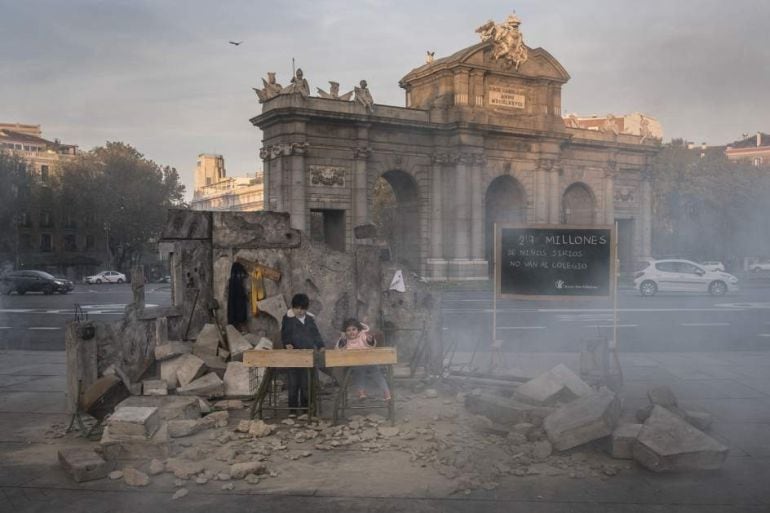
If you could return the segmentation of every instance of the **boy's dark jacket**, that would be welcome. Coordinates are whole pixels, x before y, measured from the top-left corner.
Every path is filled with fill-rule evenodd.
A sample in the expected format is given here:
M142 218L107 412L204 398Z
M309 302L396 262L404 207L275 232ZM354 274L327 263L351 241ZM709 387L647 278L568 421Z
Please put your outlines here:
M281 340L284 345L290 344L297 349L320 349L324 347L324 343L314 319L311 315L306 315L304 324L295 317L290 317L285 314L282 320L281 336Z

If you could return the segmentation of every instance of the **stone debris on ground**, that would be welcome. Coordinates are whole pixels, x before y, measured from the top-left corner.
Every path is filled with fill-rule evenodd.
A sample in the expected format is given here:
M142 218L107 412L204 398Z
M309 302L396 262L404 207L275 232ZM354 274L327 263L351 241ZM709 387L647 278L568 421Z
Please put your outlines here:
M65 471L77 482L81 482L105 478L112 469L112 465L93 450L89 448L66 448L58 451L58 460Z
M160 426L161 419L157 407L141 407L123 406L117 408L107 421L107 425L113 437L142 438L151 438Z
M548 371L521 385L514 389L514 396L524 401L540 405L551 405L557 402L567 402L591 394L594 390L578 376L563 364L559 364Z
M182 395L195 395L210 398L222 397L224 394L224 383L216 373L211 372L177 389L177 394Z
M125 467L123 470L123 479L126 485L134 487L142 487L146 486L150 484L150 479L148 475L132 467Z

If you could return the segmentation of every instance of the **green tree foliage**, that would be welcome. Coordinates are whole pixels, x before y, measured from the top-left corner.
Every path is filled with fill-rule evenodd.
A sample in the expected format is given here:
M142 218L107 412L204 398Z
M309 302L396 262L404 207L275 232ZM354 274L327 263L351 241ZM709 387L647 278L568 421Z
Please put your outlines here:
M161 166L146 158L134 148L122 142L108 142L105 146L96 148L63 165L59 177L59 198L67 214L103 229L106 235L107 247L114 268L125 269L128 264L137 263L146 244L159 236L166 218L167 208L182 205L184 188L175 169Z
M770 169L727 160L722 148L702 149L688 149L684 141L674 140L661 151L653 166L653 250L656 256L679 256L696 260L719 260L736 263L742 257L770 254L770 224L767 219L770 212Z
M23 160L13 154L0 150L0 183L4 184L0 188L0 253L9 255L17 253L17 224L22 221L20 216L26 213L29 204L33 182L29 168Z

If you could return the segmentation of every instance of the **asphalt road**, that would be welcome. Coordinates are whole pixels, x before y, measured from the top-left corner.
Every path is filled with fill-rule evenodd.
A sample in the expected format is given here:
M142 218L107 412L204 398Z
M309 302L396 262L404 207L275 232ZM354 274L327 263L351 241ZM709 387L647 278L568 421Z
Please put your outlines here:
M64 295L55 294L50 296L37 293L28 293L23 296L13 295L0 297L0 349L49 350L64 350L64 327L66 322L75 319L75 305L79 305L91 320L106 321L117 320L123 315L126 305L132 301L132 292L129 284L112 284L90 285L79 284L71 293ZM148 284L145 288L146 305L166 306L171 304L170 284Z
M617 339L620 350L634 352L657 351L722 351L770 349L770 286L746 288L738 293L720 297L696 294L660 293L653 297L641 297L635 290L627 289L619 291L617 310ZM497 340L501 341L503 350L535 352L577 351L585 340L612 337L613 311L611 301L605 300L563 300L541 301L497 300ZM478 342L482 348L491 343L493 302L488 292L457 292L445 293L442 304L443 326L446 343L457 343L459 350L472 350Z
M650 298L640 297L634 290L620 290L616 323L620 350L634 352L659 351L770 350L770 286L745 288L738 294L717 298L706 295L662 293ZM46 296L39 294L0 296L0 349L60 350L64 348L64 324L75 317L74 308L77 303L92 320L117 320L122 316L126 305L133 298L129 284L78 285L71 294ZM565 300L543 301L499 300L497 304L497 338L505 351L578 351L585 340L612 336L613 313L608 300ZM470 351L479 342L482 349L491 343L493 301L489 292L477 291L444 292L442 304L444 344L457 344L459 350ZM171 301L169 284L149 284L146 288L147 305L169 305Z

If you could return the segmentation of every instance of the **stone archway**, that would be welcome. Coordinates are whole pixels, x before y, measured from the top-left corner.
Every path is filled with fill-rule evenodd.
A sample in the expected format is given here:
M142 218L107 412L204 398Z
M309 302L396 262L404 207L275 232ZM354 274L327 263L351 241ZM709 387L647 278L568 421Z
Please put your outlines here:
M561 220L563 224L576 225L593 225L595 222L595 200L594 195L589 187L582 183L574 183L567 188L562 197L562 205Z
M373 196L373 218L380 230L380 236L388 241L390 245L392 260L406 264L410 268L416 271L420 271L420 204L417 184L413 177L404 171L392 170L382 174L375 185Z
M494 263L492 254L493 250L494 238L493 228L495 223L500 224L526 224L526 195L524 189L516 179L506 175L495 178L488 186L485 196L485 256L491 268Z

